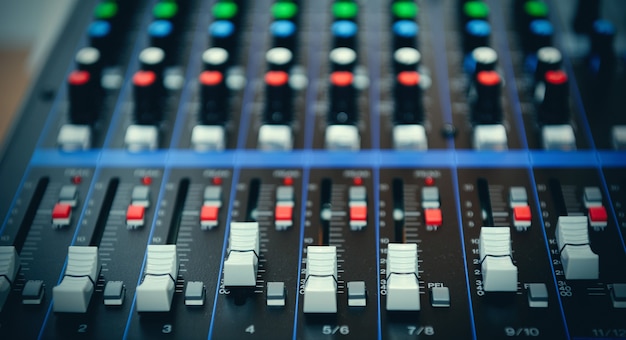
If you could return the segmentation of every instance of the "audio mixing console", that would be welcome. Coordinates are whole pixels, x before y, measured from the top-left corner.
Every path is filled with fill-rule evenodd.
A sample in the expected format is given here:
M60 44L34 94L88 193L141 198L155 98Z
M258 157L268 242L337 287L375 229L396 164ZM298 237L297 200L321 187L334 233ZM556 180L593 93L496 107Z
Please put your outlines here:
M253 0L80 0L28 97L3 151L0 171L0 338L7 339L234 339L403 339L626 339L626 1L616 0Z

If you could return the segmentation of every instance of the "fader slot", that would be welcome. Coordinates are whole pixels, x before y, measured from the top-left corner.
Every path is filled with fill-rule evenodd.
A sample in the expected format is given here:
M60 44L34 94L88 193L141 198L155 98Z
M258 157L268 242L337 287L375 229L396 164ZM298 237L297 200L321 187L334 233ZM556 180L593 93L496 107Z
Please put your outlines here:
M566 330L559 317L560 313L557 291L552 278L552 269L543 229L539 221L529 175L525 169L506 169L506 177L501 169L458 169L461 212L462 217L467 269L469 277L471 306L474 315L477 338L503 336L513 328L532 324L539 337L552 338L564 337ZM497 320L489 316L498 313Z
M488 184L487 180L484 178L479 178L476 183L477 187L477 191L479 199L481 211L482 220L483 222L482 226L487 226L489 227L494 226L494 221Z
M72 337L83 324L87 325L86 333L89 337L98 338L122 337L125 331L126 324L131 314L137 312L132 310L137 284L142 274L141 267L153 222L158 190L161 185L162 170L139 168L133 170L112 168L101 169L95 181L93 192L87 204L95 208L86 210L82 222L90 225L77 239L89 240L98 234L97 224L100 216L106 216L102 228L97 257L101 267L101 278L91 299L88 312L83 314L59 313L49 316L52 318L41 331L48 337ZM119 295L114 305L109 304L111 297L104 299L104 293L111 282L121 283ZM93 315L107 315L106 319L93 317Z
M17 251L20 252L26 237L34 219L36 215L36 211L40 205L41 201L42 200L48 184L49 184L49 178L45 177L38 181L28 206L24 213L23 220L15 234L13 243L16 247ZM8 234L6 231L4 234Z
M404 198L403 183L402 179L398 178L394 178L392 183L393 199L393 211L392 211L394 223L394 242L398 242L400 243L404 242L404 223L405 219L404 204Z
M226 238L227 248L221 282L216 303L215 316L213 323L213 336L220 334L247 334L257 338L292 337L298 279L298 257L301 234L300 227L301 194L303 185L303 172L299 169L278 169L258 170L242 169L239 175L239 183L231 215L230 231ZM258 267L251 287L226 287L226 275L237 275L242 273L243 269L234 273L226 273L227 262L231 261L230 256L234 257L233 230L234 225L241 223L258 225L259 248ZM256 222L240 218L240 213L249 210L246 201L256 207ZM258 200L249 202L250 189L251 183L260 178L264 181L258 185ZM238 300L237 294L242 294L242 289L245 293L245 301ZM292 220L292 225L287 224L288 220Z
M375 331L377 315L374 300L376 296L376 267L368 265L377 259L375 247L366 247L366 245L375 245L375 223L373 219L373 172L367 169L344 170L334 169L312 169L310 175L307 197L308 197L304 230L302 255L303 261L299 275L299 289L296 331L298 337L317 337L329 327L337 327L337 333L343 326L343 331L358 337L368 337L367 333ZM320 235L319 214L323 209L327 209L328 219L327 245L318 243ZM333 178L332 182L326 178Z
M179 265L176 286L170 310L166 313L144 313L140 315L134 315L129 333L135 336L144 332L149 333L152 337L169 336L183 336L188 329L197 329L198 334L204 337L208 337L211 321L211 315L216 295L220 287L219 281L221 256L229 208L232 171L228 169L218 169L211 168L190 170L173 169L165 183L165 191L162 201L169 202L159 210L163 213L156 222L162 221L166 225L173 221L179 225L176 237L171 244L175 243ZM163 324L175 325L169 334L162 333ZM187 183L187 190L179 190L180 183ZM212 213L205 213L208 206ZM177 319L176 315L186 315ZM173 228L168 228L170 235Z
M535 169L535 175L539 197L553 264L553 270L569 333L573 337L583 336L598 337L603 330L618 329L625 316L625 310L616 305L612 288L616 283L618 287L626 281L623 271L614 270L626 261L618 231L613 219L605 220L606 227L594 227L598 216L593 212L607 206L607 198L596 169L588 168L574 169ZM602 310L611 310L605 314L598 312Z
M396 334L403 334L412 327L433 333L432 337L452 338L466 334L472 326L467 312L470 307L464 284L465 276L458 224L455 213L457 202L445 198L450 196L454 190L451 179L451 172L447 169L394 169L383 168L380 172L380 250L380 271L381 329L383 338ZM419 311L409 305L403 306L409 310L389 310L389 290L398 288L389 287L389 248L391 244L417 244L417 257L419 285ZM396 225L395 221L396 197L400 183L403 190L404 234L402 239L396 239ZM438 220L434 221L427 211L439 211ZM446 325L453 321L458 327L451 328ZM395 309L400 307L396 301ZM390 294L400 293L396 291Z
M35 337L39 330L22 324L27 320L37 320L38 324L43 324L53 298L53 288L59 281L59 277L64 271L65 261L75 232L80 226L79 221L93 174L93 169L77 168L58 168L54 171L45 170L36 168L28 175L38 179L33 198L29 204L28 209L33 209L26 218L28 223L17 230L17 241L23 238L22 244L14 244L20 248L20 273L16 279L17 287L33 287L32 295L26 294L20 289L15 296L15 303L18 307L13 308L6 316L10 321L6 326L21 332L28 337ZM93 282L97 282L97 276L92 275ZM27 305L32 308L25 308L21 305ZM93 291L94 285L90 284Z

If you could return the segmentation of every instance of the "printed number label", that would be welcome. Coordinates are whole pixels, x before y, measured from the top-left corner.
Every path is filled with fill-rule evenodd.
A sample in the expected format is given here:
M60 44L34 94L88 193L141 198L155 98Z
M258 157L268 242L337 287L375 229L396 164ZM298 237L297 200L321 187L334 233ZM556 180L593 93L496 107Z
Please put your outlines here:
M163 325L162 329L162 333L167 334L171 333L172 331L172 325L170 324L166 324L164 325Z
M434 328L431 326L416 326L410 325L412 326L407 326L407 331L408 335L425 335L429 336L434 335Z
M252 325L250 325L245 329L245 333L246 332L250 334L254 334L255 332L255 327L252 323Z
M322 328L322 333L325 335L336 335L334 334L348 335L350 331L349 330L349 326L347 325L337 325L333 326L329 325L324 325Z
M87 331L88 325L86 324L80 324L78 327L78 328L77 332L80 333L86 333Z

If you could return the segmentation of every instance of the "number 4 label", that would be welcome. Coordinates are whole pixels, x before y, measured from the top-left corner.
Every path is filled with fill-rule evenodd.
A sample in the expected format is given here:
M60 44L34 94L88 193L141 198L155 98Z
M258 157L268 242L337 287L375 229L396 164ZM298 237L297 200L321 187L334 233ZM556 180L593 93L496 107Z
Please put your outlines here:
M245 332L249 333L250 334L254 334L255 332L255 328L254 324L252 324L248 326L245 330Z

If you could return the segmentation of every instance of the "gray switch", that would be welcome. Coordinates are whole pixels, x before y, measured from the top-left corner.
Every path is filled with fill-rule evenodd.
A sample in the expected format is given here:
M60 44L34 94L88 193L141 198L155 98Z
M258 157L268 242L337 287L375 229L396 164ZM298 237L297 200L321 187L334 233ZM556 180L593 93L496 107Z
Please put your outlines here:
M613 303L613 307L616 308L626 308L626 283L616 283L612 285L611 292L611 298Z
M543 283L530 283L527 288L528 294L528 302L530 307L537 308L544 308L548 307L548 293L546 285Z
M267 306L281 307L285 305L285 297L286 295L284 282L267 282L267 291L266 300Z
M366 188L363 186L351 186L349 190L349 199L351 202L358 201L366 201L367 197Z
M518 206L524 206L528 205L528 201L527 192L525 187L511 187L510 190L510 204L511 208Z
M584 203L586 208L597 206L602 206L602 194L599 188L597 187L585 187L584 190L584 198L583 196Z
M77 203L77 187L74 185L64 185L61 189L59 196L59 203L62 203L70 205L71 207L75 207Z
M108 306L122 306L125 296L125 292L126 290L123 281L108 281L105 286L104 291L104 304Z
M25 305L38 305L42 302L45 290L44 289L44 285L43 281L39 280L28 280L25 285L22 292L22 303Z
M279 186L276 191L276 200L280 202L292 202L293 200L294 194L294 190L292 186Z
M352 281L347 283L348 293L348 305L351 307L362 307L366 306L366 289L364 281Z
M434 307L450 307L450 299L449 288L447 287L432 287L431 290L431 305Z
M185 305L190 306L200 306L204 305L205 297L206 292L205 287L202 281L189 281L186 286L184 295L185 297Z
M425 208L439 208L440 206L440 196L439 191L437 187L423 187L422 190L422 207Z
M147 186L135 186L133 189L131 198L132 204L133 205L142 206L147 208L150 204L149 196L150 194L150 188Z
M215 205L219 207L221 206L222 192L222 190L220 186L213 185L209 185L205 187L203 198L204 198L204 205Z

